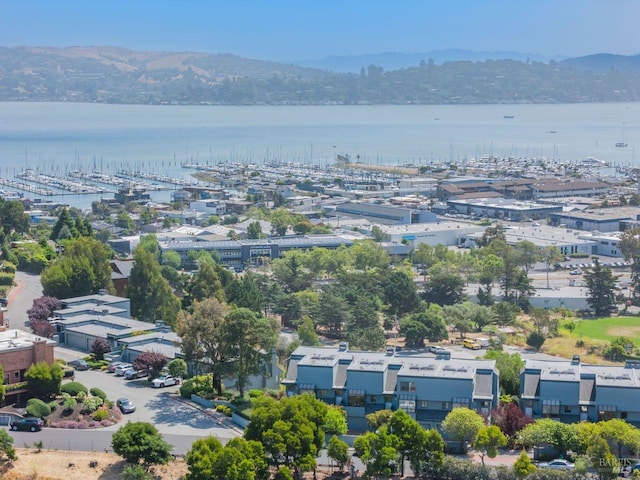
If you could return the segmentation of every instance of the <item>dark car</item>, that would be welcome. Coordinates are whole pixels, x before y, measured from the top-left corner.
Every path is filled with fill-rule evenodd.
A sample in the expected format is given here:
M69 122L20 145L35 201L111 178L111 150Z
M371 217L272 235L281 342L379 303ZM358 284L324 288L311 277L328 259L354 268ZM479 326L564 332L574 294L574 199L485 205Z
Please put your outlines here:
M90 368L88 362L82 359L77 359L67 363L67 365L71 366L72 367L76 370L87 370Z
M38 431L42 429L44 425L44 421L42 419L33 417L26 417L16 420L12 421L10 424L11 430L16 431L20 430L33 432Z
M126 398L121 398L116 401L116 404L121 410L124 414L135 412L136 408L132 401Z
M5 298L0 298L0 306L5 307L8 305L8 300Z

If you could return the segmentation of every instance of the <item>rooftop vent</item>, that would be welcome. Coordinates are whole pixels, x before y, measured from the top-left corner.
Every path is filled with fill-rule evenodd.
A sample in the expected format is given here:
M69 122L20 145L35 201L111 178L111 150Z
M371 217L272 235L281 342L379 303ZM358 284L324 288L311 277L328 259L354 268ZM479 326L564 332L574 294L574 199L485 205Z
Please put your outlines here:
M391 346L386 348L386 355L389 356L393 356L395 353L395 348Z
M349 347L349 343L347 342L342 342L339 344L339 348L338 350L342 352L347 351Z
M580 355L573 355L572 357L571 364L574 365L579 365L581 360L581 359Z

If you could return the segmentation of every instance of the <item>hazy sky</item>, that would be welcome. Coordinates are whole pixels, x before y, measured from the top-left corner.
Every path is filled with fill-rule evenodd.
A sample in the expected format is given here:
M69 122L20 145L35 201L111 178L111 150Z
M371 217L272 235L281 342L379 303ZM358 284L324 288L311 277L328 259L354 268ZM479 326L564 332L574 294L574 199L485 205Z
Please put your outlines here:
M250 58L283 61L317 59L332 55L346 55L387 52L417 53L453 48L481 51L511 51L549 55L576 56L604 52L630 55L640 53L640 0L184 0L180 1L150 0L0 0L0 46L30 45L35 46L112 45L142 50L195 51L233 54Z

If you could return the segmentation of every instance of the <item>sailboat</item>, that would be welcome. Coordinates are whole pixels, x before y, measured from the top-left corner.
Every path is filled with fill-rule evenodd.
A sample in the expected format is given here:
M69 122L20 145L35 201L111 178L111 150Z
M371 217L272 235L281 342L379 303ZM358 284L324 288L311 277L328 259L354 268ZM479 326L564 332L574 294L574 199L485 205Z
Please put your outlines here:
M616 142L615 146L618 147L627 147L628 145L625 140L624 132L623 131L622 141Z

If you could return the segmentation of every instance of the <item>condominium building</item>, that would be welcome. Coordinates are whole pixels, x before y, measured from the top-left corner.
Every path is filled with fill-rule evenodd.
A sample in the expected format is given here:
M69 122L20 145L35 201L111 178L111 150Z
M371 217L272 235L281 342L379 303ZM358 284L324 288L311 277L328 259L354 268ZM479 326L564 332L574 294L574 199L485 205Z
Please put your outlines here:
M469 407L488 417L499 400L498 373L493 360L453 358L448 355L437 355L424 352L396 351L391 347L385 352L366 352L349 350L347 343L337 348L315 347L298 347L289 358L286 378L282 382L285 386L288 395L310 393L328 404L343 406L347 413L347 419L350 430L363 431L367 430L366 415L384 409L403 409L426 428L437 427L452 409L458 407Z

